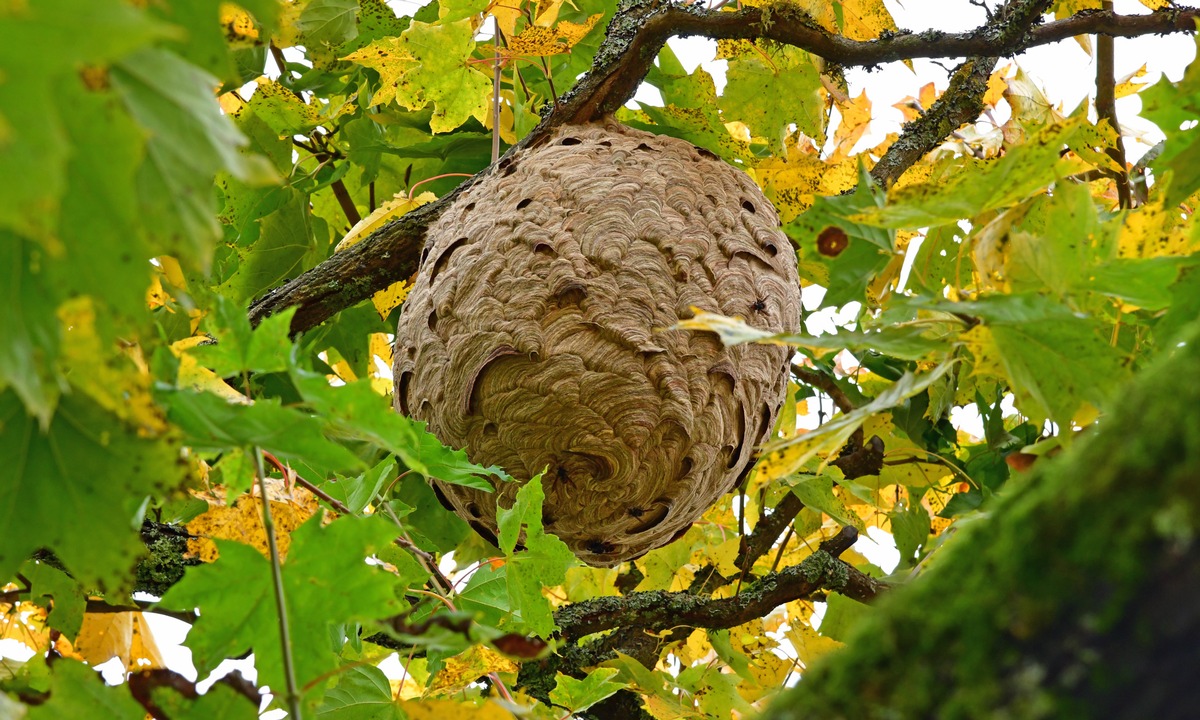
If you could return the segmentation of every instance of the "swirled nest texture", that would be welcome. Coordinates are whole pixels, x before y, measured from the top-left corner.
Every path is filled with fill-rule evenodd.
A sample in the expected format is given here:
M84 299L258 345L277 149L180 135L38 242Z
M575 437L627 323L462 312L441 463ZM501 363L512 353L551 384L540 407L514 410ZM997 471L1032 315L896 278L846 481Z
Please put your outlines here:
M504 161L460 197L428 232L422 265L399 322L394 367L396 409L423 421L447 446L464 447L473 462L504 467L518 482L545 470L543 523L589 565L611 566L674 540L750 471L756 446L767 438L785 394L790 353L783 347L754 345L725 348L714 333L668 329L696 309L744 317L749 324L770 331L796 331L800 321L800 292L794 249L780 230L776 212L748 176L690 143L609 123L562 127L537 146ZM495 539L497 504L510 508L520 483L495 481L495 494L434 481L444 502L487 538Z

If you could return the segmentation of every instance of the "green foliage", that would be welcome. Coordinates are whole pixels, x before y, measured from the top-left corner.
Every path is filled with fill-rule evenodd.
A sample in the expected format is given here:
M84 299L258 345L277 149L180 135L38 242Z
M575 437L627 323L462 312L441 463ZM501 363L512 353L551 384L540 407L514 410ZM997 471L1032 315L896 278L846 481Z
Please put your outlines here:
M542 593L542 587L553 587L564 582L568 567L575 563L574 555L564 543L555 536L546 534L542 526L542 505L545 497L539 473L519 490L512 508L498 510L499 544L506 557L505 576L510 607L536 635L548 638L555 628L551 606ZM519 537L524 551L518 554L516 550Z
M519 689L517 660L594 651L553 639L563 603L706 585L701 595L732 596L766 573L798 564L843 524L890 531L907 569L993 559L999 568L1024 545L968 550L1020 482L1020 462L1046 463L1109 415L1124 386L1184 339L1200 308L1200 246L1193 216L1199 182L1200 63L1143 91L1144 114L1167 136L1136 208L1115 208L1108 149L1116 135L1080 111L1065 119L1023 70L995 75L985 103L1005 125L966 127L885 191L868 174L893 140L858 148L872 114L870 97L851 98L840 70L801 50L767 42L722 42L726 85L663 49L647 77L664 101L619 109L621 122L692 142L747 171L777 203L800 260L810 318L838 316L836 330L767 335L741 320L702 313L665 332L715 331L725 343L764 342L794 346L814 389L793 378L789 402L739 500L731 493L680 539L620 569L584 568L542 522L542 479L529 480L499 515L498 551L440 503L430 479L492 491L506 469L479 465L391 407L390 344L397 309L364 302L293 338L291 309L250 326L247 305L330 258L349 229L390 201L445 194L490 163L494 133L502 151L522 139L590 66L616 4L599 0L497 3L441 0L401 18L382 0L127 2L123 0L29 0L0 10L0 303L0 506L3 639L27 644L35 655L0 678L0 714L35 718L145 715L126 687L108 688L87 667L119 656L129 672L161 659L134 640L98 648L96 625L130 614L85 612L92 602L130 608L132 588L167 591L160 606L185 614L200 609L186 642L201 673L249 651L278 708L286 707L284 656L262 509L272 509L297 678L306 714L332 718L496 717L494 698ZM869 607L832 593L818 633L811 602L788 603L771 619L724 630L662 633L663 662L647 667L619 648L615 659L543 672L537 698L512 692L526 715L540 720L630 698L657 718L727 717L763 708L796 670L858 634L882 635ZM221 683L201 697L158 685L147 696L171 718L254 717L258 708ZM804 3L814 25L866 40L896 26L877 0ZM782 541L747 568L736 565L743 538L789 494L805 504ZM831 462L874 436L884 444L880 473L849 478ZM915 632L962 590L933 577L909 626ZM378 642L401 643L406 679L399 702L381 670ZM1185 533L1177 502L1138 496L1163 532ZM951 417L978 412L984 438L957 431ZM64 657L48 664L50 628ZM960 526L967 537L957 551L946 528ZM498 52L504 63L495 88L491 64ZM499 25L501 46L479 39ZM634 625L639 644L655 640Z
M342 518L323 528L317 516L292 533L293 541L282 571L297 678L302 687L308 687L307 702L317 703L326 683L325 674L338 667L339 645L331 642L330 627L350 621L385 617L400 610L394 591L394 581L386 572L365 563L366 556L390 544L395 529L380 518ZM179 609L199 608L200 614L188 638L195 665L201 673L208 673L225 658L253 649L260 678L273 687L285 687L279 627L268 560L247 545L219 541L220 560L192 570L161 599L164 607Z

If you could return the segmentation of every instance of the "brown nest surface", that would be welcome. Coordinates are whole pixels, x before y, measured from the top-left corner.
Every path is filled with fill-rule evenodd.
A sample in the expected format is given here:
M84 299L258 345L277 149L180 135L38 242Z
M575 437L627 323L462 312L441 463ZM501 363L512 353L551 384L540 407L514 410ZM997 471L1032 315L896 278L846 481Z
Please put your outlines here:
M770 331L797 331L801 311L795 252L780 229L776 211L746 174L687 142L609 123L562 127L542 143L504 161L460 197L429 230L422 266L399 320L395 353L395 404L399 411L426 422L445 445L465 448L473 462L504 467L518 482L496 482L495 494L434 481L445 502L480 533L495 540L497 506L510 507L521 482L544 470L543 523L589 565L608 566L639 556L678 537L723 494L737 487L753 465L756 445L766 440L785 395L789 350L760 344L725 348L715 334L669 329L697 309L744 318L750 325Z

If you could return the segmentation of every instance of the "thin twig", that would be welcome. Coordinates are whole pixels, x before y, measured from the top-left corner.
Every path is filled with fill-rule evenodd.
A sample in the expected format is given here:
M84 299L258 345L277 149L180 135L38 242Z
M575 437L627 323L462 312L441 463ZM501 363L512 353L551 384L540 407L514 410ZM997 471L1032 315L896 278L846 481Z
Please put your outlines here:
M493 15L494 36L493 41L494 54L493 63L493 122L491 162L495 163L499 158L500 142L500 127L501 117L500 102L501 98L500 93L502 67L499 42L501 34L498 19Z
M275 598L279 623L285 684L285 701L288 707L290 717L298 720L302 719L300 698L296 678L283 580L275 529L270 510L270 502L266 482L267 475L261 449L255 448L254 454L263 511L264 532L268 541Z

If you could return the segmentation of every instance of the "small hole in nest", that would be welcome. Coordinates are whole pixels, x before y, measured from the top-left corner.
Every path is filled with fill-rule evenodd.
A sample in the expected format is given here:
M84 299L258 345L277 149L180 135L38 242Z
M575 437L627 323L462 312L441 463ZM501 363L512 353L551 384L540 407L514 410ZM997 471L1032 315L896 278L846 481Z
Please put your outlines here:
M742 207L746 210L752 214L756 212L756 209L753 203L748 200L744 200L742 203Z
M777 256L778 252L778 249L776 245L772 243L768 243L763 246L772 257Z
M536 254L547 255L551 257L557 257L558 254L550 244L543 242L539 242L533 246L533 252Z
M396 395L401 413L405 415L410 415L408 407L408 386L413 376L413 372L403 372L397 382Z
M453 505L446 496L441 488L436 485L432 485L433 492L441 505L447 510L451 512L455 512L455 509Z
M598 143L598 144L605 147L612 147L612 142L607 140L604 140Z
M479 506L475 503L470 503L467 507L467 511L472 517L477 518L481 517Z
M573 137L566 137L561 140L560 144L565 146L569 146L581 144L582 141L580 139Z
M495 437L498 433L498 429L497 425L491 422L487 422L484 426L483 431L484 435Z
M579 305L588 295L586 288L582 284L575 282L570 282L555 292L556 303L561 307L571 305Z
M437 321L438 319L436 310L434 310L429 313L427 320L427 324L430 330L432 331L436 330Z
M494 533L480 522L472 520L469 524L477 533L491 544L498 547L498 539Z
M464 212L469 212L473 210L476 206L475 202L471 202L464 207Z
M640 143L636 148L636 150L647 151L651 151L654 149L645 143Z
M679 478L683 478L690 474L693 468L694 464L693 460L691 458L685 457L681 464L681 469L679 474Z
M532 202L532 198L525 198L520 201L516 206L517 210L523 209L529 206Z
M447 265L452 254L468 242L468 238L464 237L460 237L448 246L438 257L431 271L430 282L434 281L438 275Z
M543 510L543 514L542 523L544 528L548 527L552 525L556 522L557 518L555 516L548 514Z
M698 154L703 157L710 159L718 159L718 156L714 153L704 148L698 146L694 146Z

